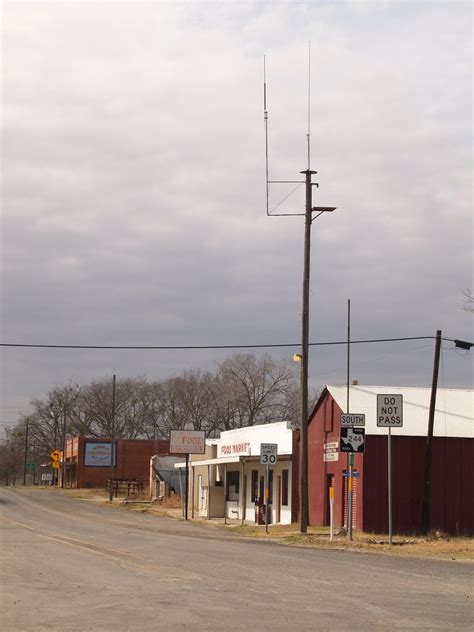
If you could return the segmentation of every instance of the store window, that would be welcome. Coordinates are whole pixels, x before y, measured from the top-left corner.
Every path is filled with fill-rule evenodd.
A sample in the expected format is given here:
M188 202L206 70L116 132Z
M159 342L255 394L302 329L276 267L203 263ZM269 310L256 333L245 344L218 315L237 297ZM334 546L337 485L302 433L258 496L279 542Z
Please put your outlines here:
M240 477L239 475L239 471L231 471L227 473L227 499L231 501L232 500L238 500L239 494L239 481Z
M282 469L282 505L284 506L288 506L289 494L288 495L289 487L289 471L288 469L284 469L283 471Z

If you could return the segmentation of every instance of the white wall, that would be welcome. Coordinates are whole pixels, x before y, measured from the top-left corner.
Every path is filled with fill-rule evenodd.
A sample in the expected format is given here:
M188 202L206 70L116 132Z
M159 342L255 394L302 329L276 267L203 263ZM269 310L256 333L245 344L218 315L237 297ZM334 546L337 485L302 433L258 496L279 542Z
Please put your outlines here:
M284 460L271 467L273 471L273 495L271 509L271 524L275 524L277 519L277 510L278 492L277 487L278 477L280 477L280 499L282 499L282 470L288 469L288 505L281 505L280 518L279 524L291 524L291 503L292 499L291 490L292 483L291 460ZM244 519L253 522L255 519L255 506L252 496L252 470L256 470L259 472L258 476L265 476L265 467L258 462L253 461L245 463L245 475L247 478L247 486L245 495L246 499L246 506L244 510ZM226 513L228 518L234 518L242 519L243 487L242 472L242 468L240 464L229 464L227 467L227 472L236 471L240 472L240 487L239 500L226 502Z

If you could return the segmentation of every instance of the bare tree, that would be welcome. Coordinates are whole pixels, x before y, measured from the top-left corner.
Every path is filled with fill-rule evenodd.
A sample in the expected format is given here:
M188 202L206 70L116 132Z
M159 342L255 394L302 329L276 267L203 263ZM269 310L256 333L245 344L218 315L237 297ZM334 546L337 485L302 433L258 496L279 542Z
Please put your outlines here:
M464 302L463 309L466 311L470 312L474 312L474 297L472 293L470 288L468 288L462 292L465 298L464 297Z
M238 354L229 358L219 365L219 379L221 392L220 399L221 417L224 429L236 428L274 421L283 420L288 410L288 403L295 386L295 371L289 361L282 360L277 362L270 356L266 354L258 358L250 354ZM225 398L227 402L227 411L223 405Z

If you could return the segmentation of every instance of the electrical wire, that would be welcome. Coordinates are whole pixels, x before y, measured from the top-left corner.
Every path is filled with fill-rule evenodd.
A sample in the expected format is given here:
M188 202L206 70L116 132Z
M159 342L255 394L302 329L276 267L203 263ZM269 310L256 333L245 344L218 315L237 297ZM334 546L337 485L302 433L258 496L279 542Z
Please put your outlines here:
M277 348L300 347L301 343L258 344L218 345L88 345L66 344L38 344L16 343L0 343L0 347L21 348L75 349L104 350L206 350L229 349L258 348ZM420 336L389 338L357 340L351 340L351 344L359 344L408 341L415 340L424 340L435 339L435 336ZM340 341L310 342L308 346L320 346L343 345L347 344L347 340ZM446 338L441 339L454 342L453 340Z

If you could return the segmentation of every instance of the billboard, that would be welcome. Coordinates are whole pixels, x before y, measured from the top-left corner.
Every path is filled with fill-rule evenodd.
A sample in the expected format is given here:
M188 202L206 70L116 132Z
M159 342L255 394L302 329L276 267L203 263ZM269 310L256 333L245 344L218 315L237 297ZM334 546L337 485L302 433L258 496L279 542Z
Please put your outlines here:
M93 467L111 467L111 442L85 442L84 447L84 466ZM114 451L114 465L116 465L116 461L115 450Z
M180 430L171 430L170 437L170 454L205 454L205 431Z

